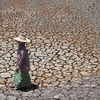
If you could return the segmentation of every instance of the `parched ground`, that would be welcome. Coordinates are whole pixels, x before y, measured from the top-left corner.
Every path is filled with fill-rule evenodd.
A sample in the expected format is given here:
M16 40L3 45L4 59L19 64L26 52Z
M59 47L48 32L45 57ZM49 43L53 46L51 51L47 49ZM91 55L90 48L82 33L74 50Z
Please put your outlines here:
M9 85L13 83L13 76L15 68L16 58L17 43L12 39L17 36L22 32L26 32L28 37L31 41L31 43L26 45L29 50L30 62L31 69L30 72L31 80L33 84L37 84L40 88L33 92L33 90L27 91L32 94L36 93L34 99L30 95L30 100L86 100L100 100L100 94L99 90L100 84L100 19L100 15L99 11L100 5L99 0L92 0L90 3L90 0L41 0L0 0L0 57L0 85L1 89L0 91L2 98L6 100L7 96L13 100L17 99L15 94L13 95L4 92L8 89L4 89L1 87L9 87ZM18 100L28 100L21 97L23 92L19 91L16 93L19 93ZM47 94L43 92L48 91ZM83 94L81 98L80 93ZM74 92L78 90L80 92ZM45 96L51 94L48 96L45 98ZM11 96L15 96L14 98ZM65 95L64 92L62 92L65 91ZM56 91L57 88L57 93Z
M64 87L60 88L56 87L51 87L43 88L35 89L35 90L31 88L32 89L29 89L25 90L25 89L21 91L19 89L18 91L10 90L6 88L1 88L0 91L0 99L3 100L100 100L100 78L91 78L89 79L81 82L83 83L80 83L80 86L76 87L72 86L68 87Z

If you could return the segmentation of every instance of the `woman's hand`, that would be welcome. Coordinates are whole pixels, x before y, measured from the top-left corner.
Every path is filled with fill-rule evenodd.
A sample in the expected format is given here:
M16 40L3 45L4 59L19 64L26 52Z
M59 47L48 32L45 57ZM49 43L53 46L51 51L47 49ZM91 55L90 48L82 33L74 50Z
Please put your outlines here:
M19 67L17 67L16 69L17 73L19 71Z

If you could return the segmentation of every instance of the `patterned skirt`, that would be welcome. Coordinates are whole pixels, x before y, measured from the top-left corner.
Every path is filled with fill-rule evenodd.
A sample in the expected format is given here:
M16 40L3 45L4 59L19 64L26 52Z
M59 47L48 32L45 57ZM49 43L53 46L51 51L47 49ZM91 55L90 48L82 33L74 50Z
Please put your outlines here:
M30 76L28 71L15 71L14 76L14 84L16 87L16 89L21 89L19 88L30 86L31 85L31 81Z

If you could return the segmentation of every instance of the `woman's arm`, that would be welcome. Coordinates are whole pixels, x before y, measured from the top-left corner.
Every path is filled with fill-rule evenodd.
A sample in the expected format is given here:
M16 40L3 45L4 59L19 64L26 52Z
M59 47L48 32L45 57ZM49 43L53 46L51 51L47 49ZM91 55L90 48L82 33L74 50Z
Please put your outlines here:
M23 50L22 50L20 54L18 55L17 60L17 64L16 68L17 66L16 70L17 70L21 69L24 57L25 57L25 54Z

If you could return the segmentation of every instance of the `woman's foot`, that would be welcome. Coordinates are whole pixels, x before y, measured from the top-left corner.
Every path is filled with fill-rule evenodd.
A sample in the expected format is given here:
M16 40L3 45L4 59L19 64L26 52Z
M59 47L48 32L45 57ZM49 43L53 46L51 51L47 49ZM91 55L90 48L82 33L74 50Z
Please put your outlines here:
M9 88L13 90L17 90L16 89L15 85L10 85Z
M10 85L9 88L15 88L15 86L14 85Z

